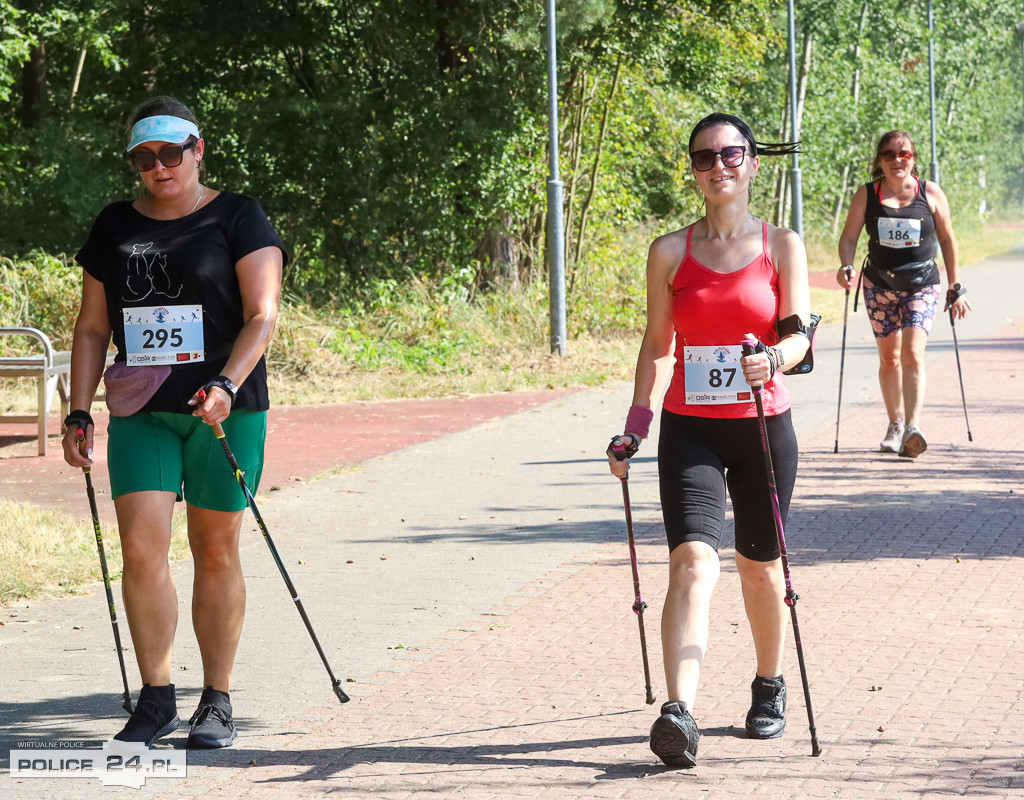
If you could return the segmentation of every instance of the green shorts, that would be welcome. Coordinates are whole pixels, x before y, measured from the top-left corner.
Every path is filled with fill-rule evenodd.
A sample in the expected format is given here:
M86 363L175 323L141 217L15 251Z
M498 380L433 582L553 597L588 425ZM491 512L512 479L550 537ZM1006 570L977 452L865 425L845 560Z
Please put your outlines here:
M238 511L246 508L247 502L213 429L198 417L170 412L140 412L128 417L110 417L108 429L108 468L113 498L139 491L170 491L193 506L218 511ZM222 425L227 440L252 493L256 493L262 472L267 424L267 412L241 409L232 413Z

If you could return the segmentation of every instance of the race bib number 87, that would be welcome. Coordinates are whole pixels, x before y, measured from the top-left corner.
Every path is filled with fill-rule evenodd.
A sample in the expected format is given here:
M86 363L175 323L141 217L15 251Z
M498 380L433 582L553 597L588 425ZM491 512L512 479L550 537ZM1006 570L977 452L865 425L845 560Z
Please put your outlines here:
M123 311L127 365L149 365L186 363L204 361L203 311L201 305L182 305L178 306L129 308Z
M684 346L684 372L687 404L699 405L724 404L750 402L753 397L750 387L745 381L739 361L742 356L742 347L738 345Z

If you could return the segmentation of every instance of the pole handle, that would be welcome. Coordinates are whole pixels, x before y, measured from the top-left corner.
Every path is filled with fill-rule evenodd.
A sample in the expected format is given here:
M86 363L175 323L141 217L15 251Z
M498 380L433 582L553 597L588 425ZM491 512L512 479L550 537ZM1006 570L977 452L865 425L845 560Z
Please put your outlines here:
M86 458L89 458L86 448L85 434L83 428L78 428L76 432L76 439L78 448L81 455ZM84 473L87 475L91 472L91 467L87 465L82 468Z
M225 435L222 427L220 423L211 423L211 427L216 438L224 441ZM206 393L204 389L200 389L197 393L200 403L204 402L206 398Z

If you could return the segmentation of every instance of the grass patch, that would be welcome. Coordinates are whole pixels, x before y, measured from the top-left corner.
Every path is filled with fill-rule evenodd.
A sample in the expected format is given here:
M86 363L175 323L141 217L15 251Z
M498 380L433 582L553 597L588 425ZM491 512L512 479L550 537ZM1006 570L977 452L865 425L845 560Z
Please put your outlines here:
M28 504L0 499L0 604L18 600L81 594L88 585L102 580L94 531L91 522L78 520L69 515ZM102 525L105 555L111 580L119 579L122 569L121 550L116 526ZM175 513L172 524L171 559L182 558L188 551L184 512Z

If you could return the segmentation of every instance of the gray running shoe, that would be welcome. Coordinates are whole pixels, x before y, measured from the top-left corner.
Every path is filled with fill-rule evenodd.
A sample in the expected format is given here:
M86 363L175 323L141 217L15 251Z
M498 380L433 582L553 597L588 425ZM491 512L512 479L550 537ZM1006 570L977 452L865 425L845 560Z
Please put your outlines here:
M670 701L663 704L659 718L653 723L650 733L650 748L668 767L691 768L695 766L700 733L684 702L678 701Z
M237 731L233 721L232 708L228 694L207 687L203 692L197 709L189 721L190 731L186 745L190 749L203 749L227 747L231 745L237 736Z
M898 455L905 458L916 458L927 450L927 443L923 434L916 424L911 424L907 425L903 436L902 443Z
M884 437L880 444L880 452L887 453L897 453L901 446L903 439L904 427L902 421L896 420L890 422Z

